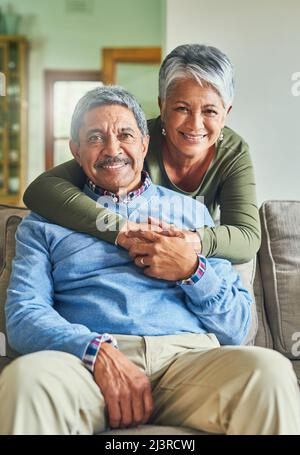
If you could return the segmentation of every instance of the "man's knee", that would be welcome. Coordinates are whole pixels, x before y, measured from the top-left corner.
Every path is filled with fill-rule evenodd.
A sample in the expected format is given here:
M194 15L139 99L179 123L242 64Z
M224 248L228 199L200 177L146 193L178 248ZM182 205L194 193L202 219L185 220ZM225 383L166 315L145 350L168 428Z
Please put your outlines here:
M0 396L1 404L0 419L5 415L7 423L5 428L0 429L5 434L74 434L78 431L89 434L93 432L93 425L90 419L80 417L81 407L80 401L82 386L91 375L78 358L70 354L56 351L44 351L19 357L4 369L0 377Z
M9 390L14 393L19 393L20 389L25 389L27 388L32 390L32 386L35 378L39 372L38 366L31 359L31 355L26 355L16 359L11 363L3 370L1 378L1 382L5 385L6 390Z

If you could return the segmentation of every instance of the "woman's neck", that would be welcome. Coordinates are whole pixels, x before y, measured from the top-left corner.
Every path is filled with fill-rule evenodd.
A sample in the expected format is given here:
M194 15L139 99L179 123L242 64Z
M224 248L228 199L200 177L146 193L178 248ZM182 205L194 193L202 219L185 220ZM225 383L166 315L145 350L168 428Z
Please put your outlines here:
M164 166L169 179L177 186L183 190L190 192L195 191L199 186L215 154L215 146L210 147L199 156L189 158L184 156L181 152L168 147L167 141L163 141L162 148L162 157Z
M163 154L164 160L168 161L169 165L175 168L182 169L182 168L189 169L196 165L200 165L206 160L207 156L211 154L212 150L216 147L211 147L205 150L199 155L188 157L174 147L173 144L169 143L165 137L162 143Z

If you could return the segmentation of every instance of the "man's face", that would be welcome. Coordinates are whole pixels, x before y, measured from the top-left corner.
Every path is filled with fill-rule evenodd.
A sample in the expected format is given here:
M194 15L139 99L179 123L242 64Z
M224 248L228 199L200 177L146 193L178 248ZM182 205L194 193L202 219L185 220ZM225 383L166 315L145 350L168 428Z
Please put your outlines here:
M141 173L149 141L149 136L143 137L139 129L132 111L125 107L120 105L107 105L94 108L85 114L82 126L79 132L79 146L70 140L70 147L74 157L81 166L88 177L94 184L115 193L125 194L139 187L141 179Z

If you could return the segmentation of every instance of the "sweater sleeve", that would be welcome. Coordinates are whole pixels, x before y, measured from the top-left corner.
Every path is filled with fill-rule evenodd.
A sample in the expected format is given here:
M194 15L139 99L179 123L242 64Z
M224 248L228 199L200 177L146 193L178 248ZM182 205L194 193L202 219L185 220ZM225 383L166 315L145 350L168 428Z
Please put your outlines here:
M11 346L22 355L43 350L56 350L70 353L82 359L89 344L99 334L91 331L84 325L71 323L62 317L55 309L51 259L42 223L29 219L25 219L18 228L16 238L16 255L14 259L12 272L7 292L7 300L5 309L8 340Z
M256 199L256 190L253 166L251 160L247 144L243 142L241 150L233 161L225 168L222 180L218 194L218 202L220 209L220 225L215 227L209 227L205 228L202 241L203 247L202 253L208 257L217 257L227 259L233 263L241 263L250 261L256 254L260 246L261 234L259 216Z
M111 243L115 243L116 238L125 221L121 216L98 204L82 192L81 189L85 182L85 175L75 160L71 160L56 167L42 174L31 183L25 192L23 200L26 206L43 217L55 223L76 231L92 235L100 239Z
M183 283L180 285L185 294L185 299L187 307L199 318L199 322L207 332L215 334L222 345L240 345L245 339L251 326L251 311L252 299L249 292L244 288L238 275L227 260L214 258L206 259L206 268L201 277L193 285L188 285Z

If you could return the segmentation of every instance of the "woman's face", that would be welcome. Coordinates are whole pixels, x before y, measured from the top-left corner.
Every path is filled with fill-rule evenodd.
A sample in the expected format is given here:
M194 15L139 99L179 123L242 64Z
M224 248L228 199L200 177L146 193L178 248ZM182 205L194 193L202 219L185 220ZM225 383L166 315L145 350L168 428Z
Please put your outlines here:
M217 140L225 123L226 113L222 100L216 91L210 86L206 86L202 87L197 81L191 78L178 80L170 89L166 99L161 104L161 116L166 132L166 138L169 151L179 152L191 158L196 156L209 149Z

